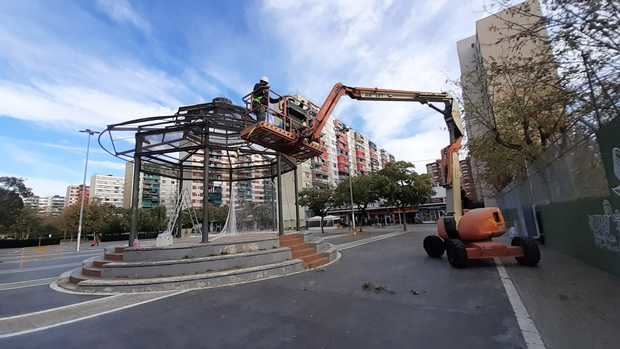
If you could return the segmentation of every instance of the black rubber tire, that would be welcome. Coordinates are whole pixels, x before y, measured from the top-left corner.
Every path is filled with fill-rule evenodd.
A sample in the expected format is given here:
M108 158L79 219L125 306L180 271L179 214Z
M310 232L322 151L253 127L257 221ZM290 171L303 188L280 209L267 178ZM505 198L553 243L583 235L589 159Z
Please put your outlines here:
M435 235L430 235L424 238L423 245L425 250L429 257L434 258L440 258L443 256L445 249L445 244L443 240L439 236Z
M446 241L446 251L449 263L452 267L457 268L464 268L468 265L468 260L467 253L465 245L461 240L455 239L450 239Z
M515 257L515 258L519 264L532 267L537 266L541 258L541 255L538 244L536 240L527 238L515 237L511 242L511 246L520 246L523 251L523 257Z

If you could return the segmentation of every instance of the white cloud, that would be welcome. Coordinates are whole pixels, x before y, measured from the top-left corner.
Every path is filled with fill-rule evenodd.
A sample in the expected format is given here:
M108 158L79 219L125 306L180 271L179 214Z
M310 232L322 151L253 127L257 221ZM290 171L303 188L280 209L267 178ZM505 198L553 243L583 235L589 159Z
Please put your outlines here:
M210 77L215 80L220 84L226 87L235 92L241 96L248 94L251 90L253 86L251 80L241 76L240 74L235 71L219 66L210 63L205 65L204 73Z
M122 171L126 168L125 167L124 163L110 161L100 160L89 160L89 167L91 166L95 168L104 169L109 169Z
M86 150L86 146L73 146L64 144L60 144L36 141L0 136L0 143L16 143L23 144L29 146L42 147L56 149L66 152L74 154L85 154ZM95 147L91 147L90 152L92 155L93 153L100 154L109 154L104 151Z
M41 121L49 123L60 122L65 122L67 127L93 126L102 127L108 124L144 115L153 115L172 114L173 110L156 103L142 103L127 97L119 96L82 86L76 86L52 84L39 84L35 87L31 86L0 81L0 98L3 102L0 106L0 115L8 115L19 119Z
M98 7L108 16L113 20L119 23L127 22L146 33L150 33L150 24L143 16L136 12L131 3L127 0L97 0Z
M436 1L392 3L378 0L317 2L309 0L289 1L271 0L263 4L263 29L274 34L288 49L290 56L284 66L304 67L293 71L289 78L302 93L320 103L334 83L340 81L349 85L435 92L448 90L446 80L458 78L458 58L456 54L456 41L473 33L475 20L482 14L471 9L482 9L481 3ZM411 161L440 158L440 149L448 144L448 137L442 115L424 106L410 103L344 102L333 114L347 122L361 122L361 132L365 133L380 146L395 154L397 158ZM304 15L290 15L300 12Z
M68 183L63 181L46 178L36 177L26 177L8 173L1 173L0 175L4 176L19 177L24 178L25 186L31 188L33 193L38 196L49 196L58 195L65 196Z
M22 119L56 123L66 122L68 127L101 126L115 122L148 115L172 113L183 101L191 103L204 100L197 91L213 92L214 87L195 79L191 80L172 77L160 70L145 67L138 62L123 58L108 59L77 50L54 38L45 36L36 40L26 34L9 32L10 28L0 28L0 40L3 44L3 49L0 53L0 58L10 63L10 67L21 75L30 79L17 81L0 78L0 114ZM184 76L192 76L196 73L190 69L185 72Z

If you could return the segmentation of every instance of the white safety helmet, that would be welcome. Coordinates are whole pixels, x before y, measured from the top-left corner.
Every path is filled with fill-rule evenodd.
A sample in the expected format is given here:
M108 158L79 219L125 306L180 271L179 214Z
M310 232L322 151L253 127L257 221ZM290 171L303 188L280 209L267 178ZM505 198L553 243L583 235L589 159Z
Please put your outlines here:
M267 83L269 83L269 78L266 76L262 76L260 79L260 81Z

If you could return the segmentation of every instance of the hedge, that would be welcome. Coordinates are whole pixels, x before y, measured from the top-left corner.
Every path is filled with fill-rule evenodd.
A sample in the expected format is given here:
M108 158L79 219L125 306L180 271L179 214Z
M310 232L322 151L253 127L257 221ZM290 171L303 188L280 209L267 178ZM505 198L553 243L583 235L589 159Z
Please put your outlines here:
M22 240L4 239L0 239L0 248L17 248L39 246L56 245L60 244L61 238L43 238L41 239L30 239Z

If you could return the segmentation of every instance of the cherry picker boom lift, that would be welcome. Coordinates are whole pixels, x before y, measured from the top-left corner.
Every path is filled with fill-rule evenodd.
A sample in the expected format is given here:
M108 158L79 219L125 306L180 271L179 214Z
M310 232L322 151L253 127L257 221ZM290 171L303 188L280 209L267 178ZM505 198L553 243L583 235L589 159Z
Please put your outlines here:
M439 93L372 88L350 87L337 82L319 109L306 100L301 102L293 96L283 96L277 108L268 110L279 120L277 124L264 122L248 126L241 133L241 137L247 140L281 152L298 160L302 161L322 154L323 149L320 143L321 132L341 97L346 95L354 100L415 102L425 104L442 114L448 129L450 145L442 151L442 174L447 196L447 214L439 218L437 225L437 235L426 236L423 243L425 250L430 257L439 258L446 252L450 264L454 267L461 268L466 266L469 260L490 259L497 257L515 257L520 264L531 266L537 265L540 259L540 252L536 241L532 239L515 237L510 246L491 240L506 233L506 224L500 208L494 207L480 208L464 211L461 196L461 177L458 153L460 149L464 132L458 108L454 108L454 99L448 93ZM249 95L244 98L249 109L251 97Z

